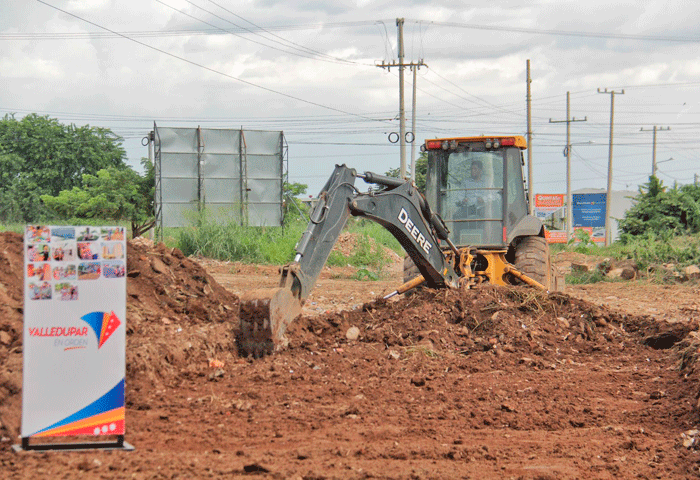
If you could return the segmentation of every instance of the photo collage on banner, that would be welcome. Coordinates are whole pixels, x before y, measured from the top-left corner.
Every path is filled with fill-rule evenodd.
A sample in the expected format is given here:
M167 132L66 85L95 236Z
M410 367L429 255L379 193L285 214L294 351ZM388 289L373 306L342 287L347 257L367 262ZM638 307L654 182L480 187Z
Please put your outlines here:
M65 227L27 226L26 231L26 251L28 288L30 300L44 300L71 301L79 299L80 281L104 278L115 278L124 277L126 272L124 244L125 235L123 227L102 228L98 227Z

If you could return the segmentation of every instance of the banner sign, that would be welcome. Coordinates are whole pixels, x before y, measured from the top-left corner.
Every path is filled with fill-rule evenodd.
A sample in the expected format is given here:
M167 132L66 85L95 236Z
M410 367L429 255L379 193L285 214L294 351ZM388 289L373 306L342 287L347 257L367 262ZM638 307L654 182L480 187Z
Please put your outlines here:
M126 251L124 227L48 226L26 226L25 231L24 251L25 283L24 287L23 387L21 437L26 438L84 435L124 435L125 425L124 382L125 377Z
M534 212L536 217L542 220L551 215L563 209L564 207L564 194L536 194L534 205L535 207Z
M600 194L572 194L573 227L605 227L606 193Z
M564 230L551 230L545 229L545 237L548 243L567 243L567 232Z

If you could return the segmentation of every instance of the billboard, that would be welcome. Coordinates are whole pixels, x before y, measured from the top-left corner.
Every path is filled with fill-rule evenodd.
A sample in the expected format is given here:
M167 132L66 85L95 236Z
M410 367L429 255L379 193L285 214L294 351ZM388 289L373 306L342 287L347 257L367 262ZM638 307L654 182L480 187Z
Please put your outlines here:
M606 197L606 193L592 193L588 194L572 194L573 227L605 227Z
M543 221L548 217L563 210L565 203L563 194L535 194L534 211L536 217Z
M120 436L122 443L125 429L124 383L125 379L126 253L125 231L123 227L65 226L31 225L25 227L24 250L24 282L23 383L21 433L24 448L29 448L29 439L88 435L93 437Z
M161 228L189 226L195 223L198 213L205 209L213 220L253 226L281 226L283 222L283 192L285 141L282 131L258 131L222 129L158 127L154 125L155 160L154 164L156 188L155 197L157 223Z

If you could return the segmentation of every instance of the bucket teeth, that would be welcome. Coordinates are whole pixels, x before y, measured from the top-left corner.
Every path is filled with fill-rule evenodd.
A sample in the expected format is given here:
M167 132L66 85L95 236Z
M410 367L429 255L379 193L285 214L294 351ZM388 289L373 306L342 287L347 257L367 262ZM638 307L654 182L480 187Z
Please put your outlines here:
M263 356L285 348L288 342L285 335L288 325L300 314L301 308L300 303L287 288L275 288L273 289L260 289L247 292L241 296L239 316L240 322L240 333L238 339L239 353L244 356L252 355L255 359Z

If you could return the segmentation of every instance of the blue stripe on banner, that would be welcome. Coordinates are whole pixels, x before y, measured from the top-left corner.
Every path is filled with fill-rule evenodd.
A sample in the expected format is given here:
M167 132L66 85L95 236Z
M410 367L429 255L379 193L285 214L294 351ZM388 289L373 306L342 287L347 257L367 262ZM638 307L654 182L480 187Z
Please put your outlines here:
M40 430L29 436L36 435L51 429L59 427L91 417L95 415L125 406L124 405L125 382L123 378L117 385L104 395L89 405L77 412L54 424Z
M81 317L82 321L83 320L91 326L96 335L98 346L100 341L100 335L102 330L102 326L104 319L104 312L92 312Z

